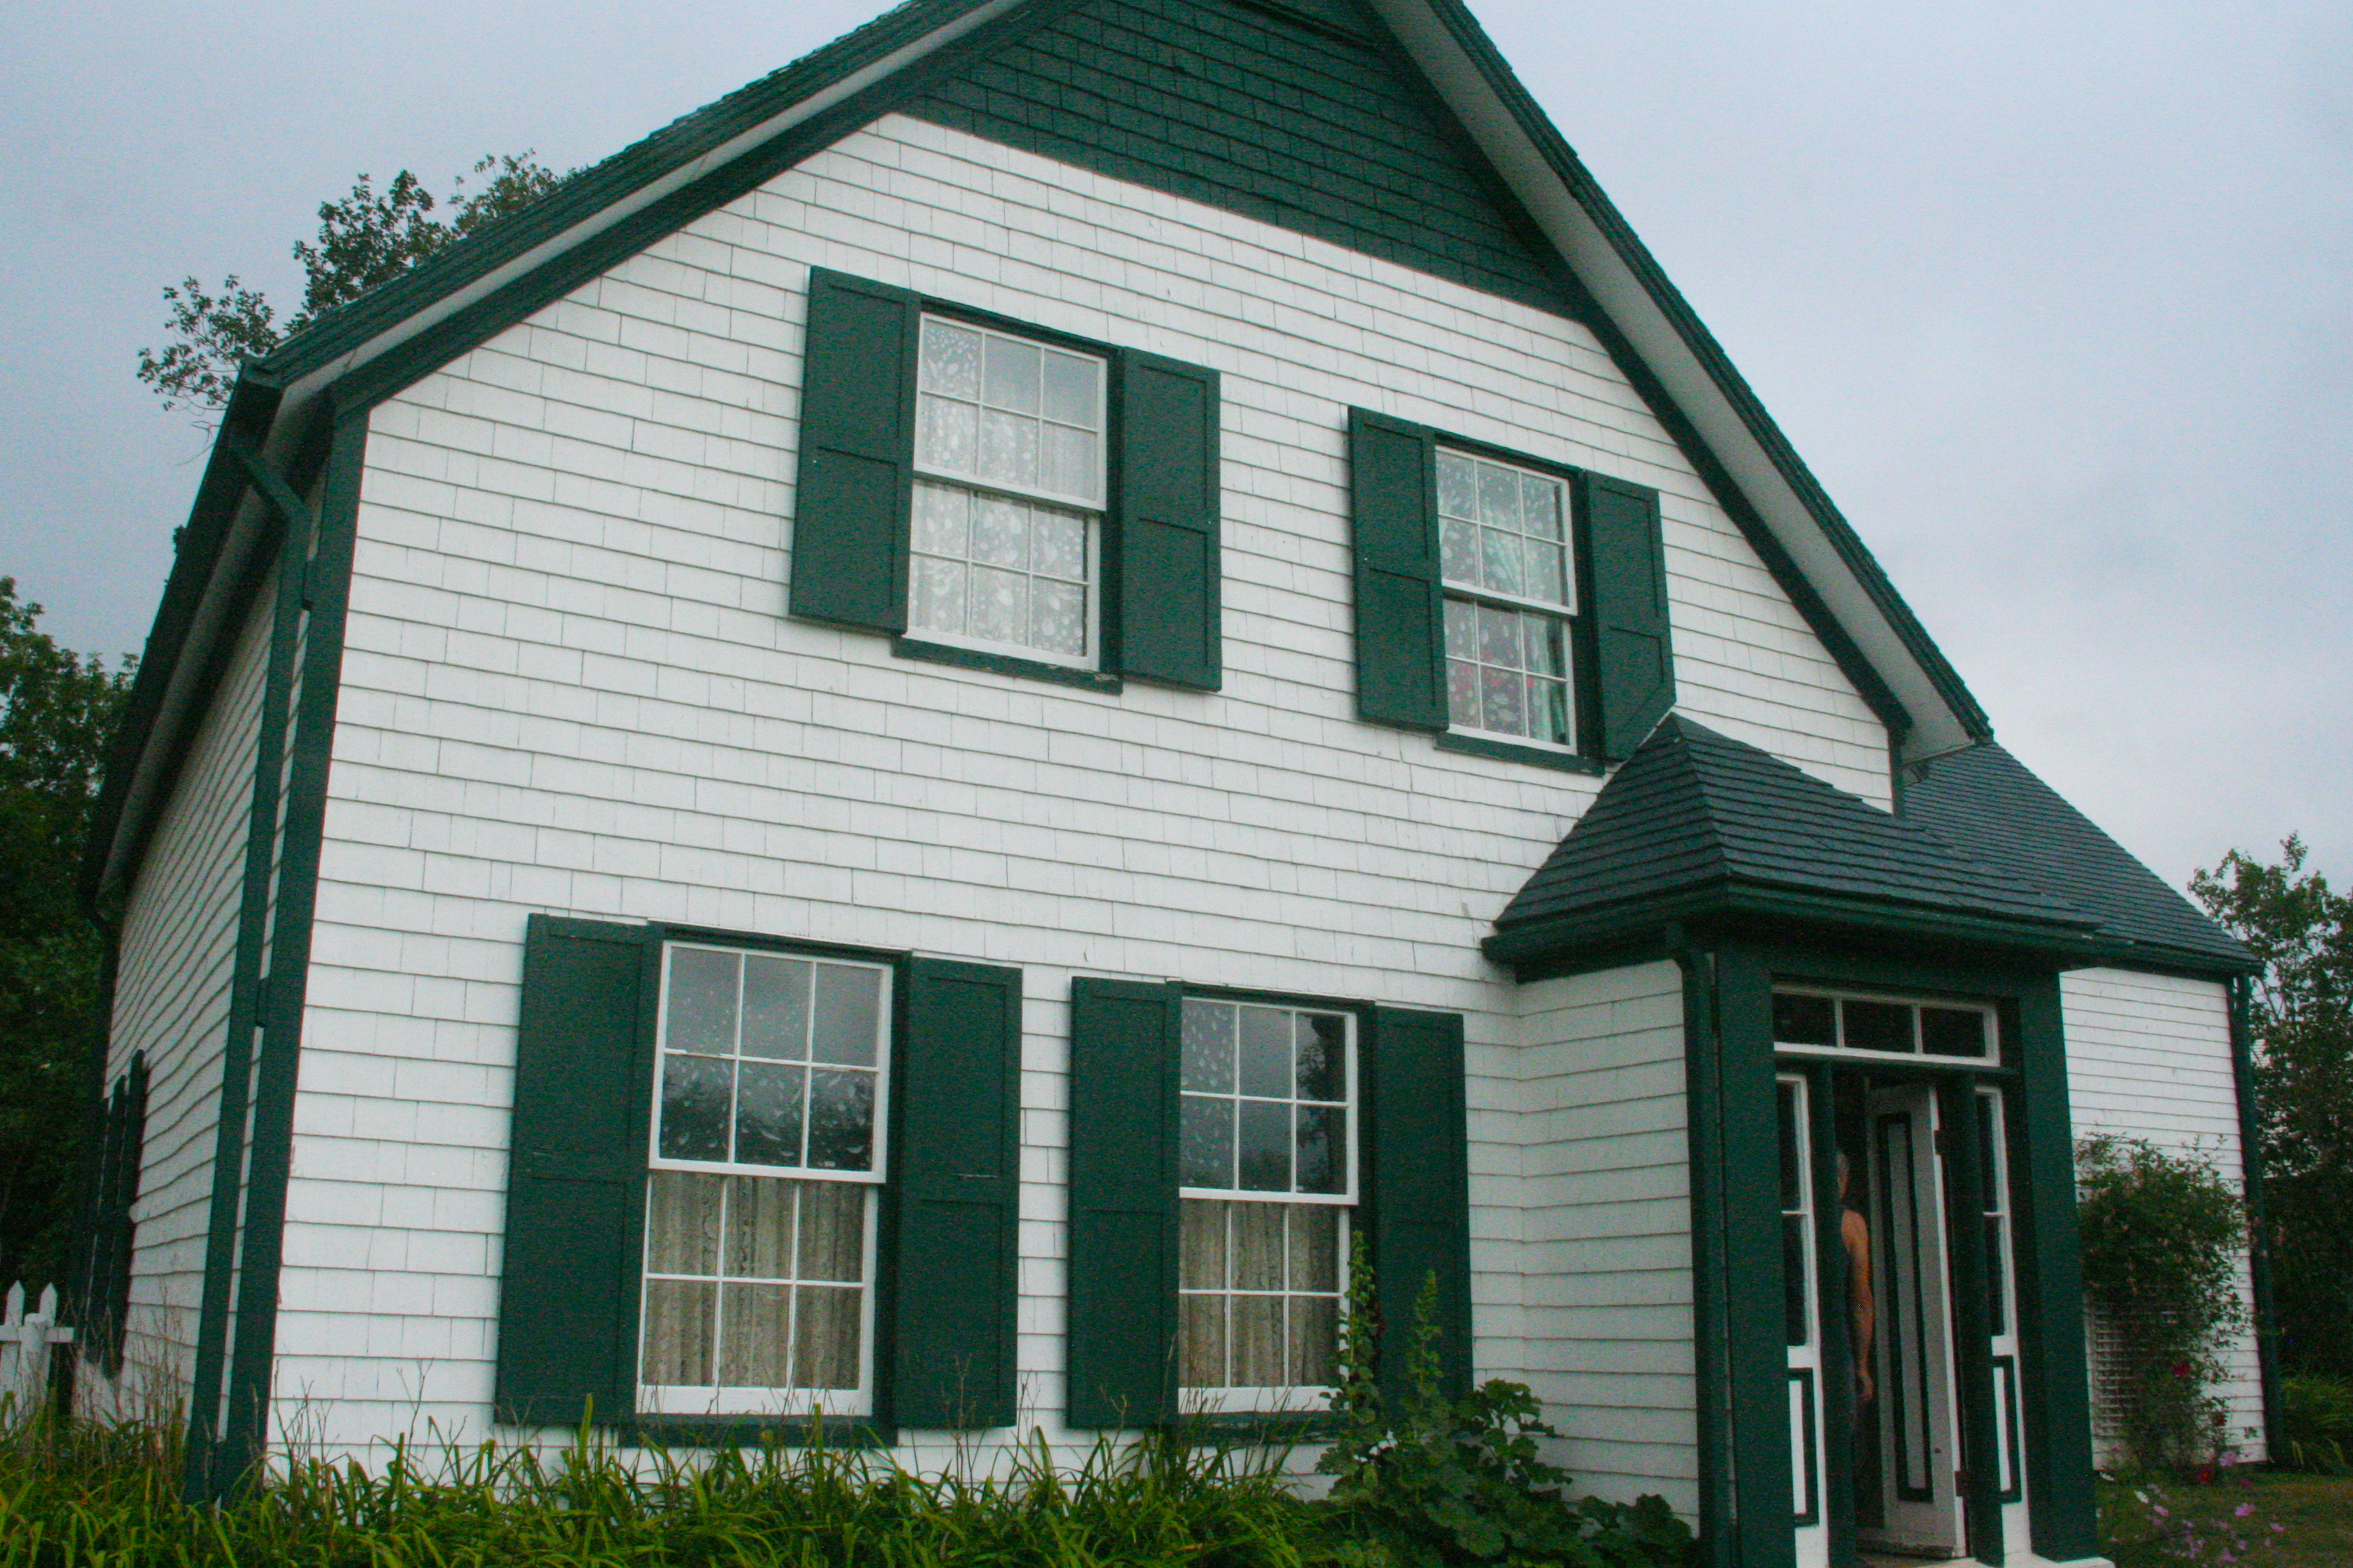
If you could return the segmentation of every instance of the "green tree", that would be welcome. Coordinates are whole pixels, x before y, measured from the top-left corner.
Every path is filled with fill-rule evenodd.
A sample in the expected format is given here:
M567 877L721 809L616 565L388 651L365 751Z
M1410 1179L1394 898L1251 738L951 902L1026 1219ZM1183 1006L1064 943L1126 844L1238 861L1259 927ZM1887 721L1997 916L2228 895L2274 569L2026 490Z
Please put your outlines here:
M74 1217L90 1051L100 1021L101 938L81 911L78 893L79 865L110 741L129 687L132 660L113 670L57 646L37 625L43 607L17 600L14 578L0 576L0 1283L22 1279L34 1288L61 1276Z
M243 358L265 354L325 312L400 275L452 242L534 202L570 177L542 166L528 150L520 154L485 156L472 167L480 187L469 195L466 177L458 175L447 203L439 203L417 176L403 168L380 195L364 172L343 199L321 203L316 243L295 241L291 254L304 267L305 287L301 309L280 331L273 304L233 273L211 291L192 276L162 289L173 338L161 353L142 349L136 374L163 398L165 408L198 410L199 425L226 404ZM447 221L433 216L444 205L454 211Z
M2266 864L2232 848L2211 872L2200 868L2191 879L2191 891L2215 918L2248 945L2263 965L2251 1007L2274 1292L2284 1361L2290 1371L2353 1377L2353 897L2334 892L2319 872L2304 870L2307 849L2293 835L2283 842L2278 864Z

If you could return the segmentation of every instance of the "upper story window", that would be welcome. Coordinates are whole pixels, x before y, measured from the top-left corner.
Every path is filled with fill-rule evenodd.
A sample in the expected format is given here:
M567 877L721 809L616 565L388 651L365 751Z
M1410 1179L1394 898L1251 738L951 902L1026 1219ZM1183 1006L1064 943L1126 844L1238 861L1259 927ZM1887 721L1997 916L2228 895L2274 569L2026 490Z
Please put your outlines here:
M676 1414L871 1410L877 1184L883 1180L891 971L879 965L675 942L666 944L647 1204L639 1382L641 1409Z
M1493 460L1441 448L1437 453L1437 489L1444 605L1448 717L1452 727L1574 748L1577 733L1571 650L1576 575L1569 537L1567 486L1559 479Z
M909 616L911 631L1084 666L1097 661L1099 532L1104 490L1105 363L1099 359L960 321L925 315L921 330Z
M1773 994L1773 1037L1777 1049L1831 1051L1880 1058L1938 1058L1962 1061L1989 1062L1999 1058L1999 1027L1994 1008L1985 1004L1921 1001L1778 988Z

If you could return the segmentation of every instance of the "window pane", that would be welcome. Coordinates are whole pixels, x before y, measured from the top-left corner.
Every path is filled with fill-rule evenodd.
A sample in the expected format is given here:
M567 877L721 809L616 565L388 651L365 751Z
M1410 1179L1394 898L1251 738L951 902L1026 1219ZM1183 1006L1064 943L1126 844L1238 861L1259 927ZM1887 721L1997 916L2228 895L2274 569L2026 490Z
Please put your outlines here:
M1093 430L1099 425L1101 362L1049 350L1044 352L1043 412L1048 418Z
M1032 419L985 409L981 417L979 478L992 482L1028 488L1035 488L1038 477L1038 426Z
M1235 1384L1242 1386L1274 1386L1283 1384L1285 1367L1282 1296L1241 1296L1231 1299L1231 1375Z
M803 1280L860 1281L863 1275L866 1206L869 1188L835 1180L802 1183L797 1245L797 1277Z
M1477 528L1469 522L1448 519L1441 523L1441 552L1442 574L1447 580L1477 585L1482 584Z
M987 564L1021 570L1028 566L1029 508L1023 503L999 498L983 497L978 500L972 535L972 559Z
M1101 465L1098 437L1092 432L1049 425L1040 429L1039 487L1050 491L1092 500L1099 499Z
M1798 1215L1784 1215L1782 1223L1783 1267L1785 1299L1785 1339L1789 1345L1807 1344L1810 1335L1804 1241L1804 1228L1808 1219Z
M1557 677L1566 673L1561 623L1546 616L1529 614L1522 616L1526 668L1535 673Z
M1226 1297L1220 1296L1186 1297L1180 1301L1179 1381L1183 1387L1218 1387L1226 1385Z
M1479 655L1480 629L1479 612L1476 605L1467 600L1449 598L1445 602L1446 652L1449 658L1475 659Z
M1187 999L1182 1006L1182 1089L1196 1093L1233 1093L1236 1031L1236 1009L1229 1005Z
M1800 1178L1805 1163L1802 1152L1805 1142L1798 1085L1785 1082L1777 1085L1779 1142L1779 1205L1785 1212L1806 1207Z
M1082 584L1087 579L1087 520L1080 514L1052 508L1039 507L1030 509L1031 567L1038 574Z
M923 358L921 384L927 390L968 399L978 397L981 334L974 330L936 320L926 320L923 331Z
M1182 1185L1225 1189L1234 1185L1234 1101L1187 1095L1181 1100L1180 1182Z
M1439 508L1443 516L1474 520L1477 516L1477 481L1475 466L1471 459L1453 453L1441 451L1437 456L1437 479Z
M1293 1205L1267 1203L1239 1203L1228 1205L1231 1221L1232 1288L1236 1289L1280 1291L1285 1288L1286 1241L1285 1220Z
M649 1272L709 1275L717 1274L722 1197L727 1177L670 1171L653 1171L649 1178L647 1267Z
M1031 582L1031 636L1027 639L1031 647L1077 658L1086 652L1085 590L1080 585L1040 579Z
M1482 670L1482 728L1520 735L1526 731L1522 678L1510 669L1489 668Z
M1482 529L1481 532L1483 560L1484 584L1500 593L1521 595L1529 592L1524 572L1521 542L1515 535L1491 529Z
M881 973L879 970L821 963L816 966L816 993L814 1060L825 1063L870 1067L875 1062L880 1020Z
M1537 537L1556 540L1562 538L1562 488L1559 482L1523 474L1523 503L1526 531Z
M1564 745L1570 744L1567 689L1565 682L1542 677L1528 678L1529 732L1531 736Z
M977 465L979 412L973 405L926 395L919 397L917 449L923 465L958 473L976 473Z
M1490 526L1515 529L1519 526L1518 475L1514 471L1482 462L1478 467L1480 503L1480 520Z
M670 989L664 1044L669 1049L725 1055L734 1050L738 956L733 953L690 948L672 948L670 952Z
M1858 1001L1848 999L1840 1002L1844 1026L1843 1043L1847 1048L1895 1052L1911 1052L1914 1048L1912 1031L1913 1009L1904 1005Z
M1227 1204L1207 1200L1187 1199L1180 1202L1180 1287L1188 1289L1221 1290L1227 1287Z
M1287 1010L1247 1005L1240 1007L1240 1093L1265 1097L1288 1096L1292 1091L1293 1016Z
M960 563L918 555L913 562L913 586L911 617L915 628L964 634L966 622L966 567Z
M1286 1192L1292 1189L1292 1145L1291 1106L1284 1101L1246 1100L1238 1101L1239 1186L1245 1191Z
M1040 350L1038 346L990 334L986 341L983 399L990 407L1033 415L1039 412L1040 390Z
M810 1168L861 1171L872 1168L873 1075L870 1072L818 1069L810 1074L808 1164Z
M969 516L973 496L971 491L946 485L918 483L914 486L912 533L913 548L917 552L961 558L967 553Z
M722 1352L719 1359L719 1384L733 1387L775 1388L786 1385L789 1352L792 1289L789 1285L730 1283L722 1288Z
M797 1289L797 1319L792 1370L792 1384L804 1389L853 1390L859 1383L860 1337L863 1292L860 1289L803 1286Z
M1777 993L1773 999L1775 1041L1781 1044L1831 1046L1836 1043L1833 1001L1828 997Z
M1926 1007L1921 1010L1921 1031L1925 1051L1942 1056L1975 1058L1987 1054L1985 1015L1974 1010Z
M1479 626L1479 658L1484 664L1516 669L1523 666L1519 617L1516 612L1482 604L1478 608Z
M1346 1191L1345 1143L1348 1114L1345 1108L1302 1105L1296 1108L1296 1188L1301 1193L1338 1194Z
M1335 1205L1296 1205L1292 1211L1290 1232L1290 1258L1288 1285L1293 1290L1335 1291L1339 1290L1338 1243L1340 1228L1346 1217L1346 1211Z
M736 1108L734 1160L741 1163L790 1166L802 1164L803 1096L807 1069L796 1065L776 1065L746 1061L740 1069Z
M1334 1297L1290 1297L1290 1361L1288 1384L1313 1387L1332 1385L1335 1382L1337 1317L1337 1301Z
M729 1118L734 1063L728 1058L663 1054L662 1097L659 1149L664 1158L723 1162L729 1158Z
M717 1287L712 1282L650 1280L646 1281L640 1380L648 1384L708 1386L712 1383L712 1358Z
M796 1197L804 1184L774 1178L727 1177L727 1273L731 1278L775 1280L792 1278Z
M801 961L747 955L744 960L744 1010L741 1049L744 1056L788 1059L806 1059L809 1020L810 963Z
M1296 1063L1295 1091L1300 1099L1336 1102L1345 1099L1346 1021L1343 1015L1303 1013L1296 1016Z
M1478 728L1482 720L1479 669L1475 664L1451 659L1447 666L1450 723Z
M997 641L1021 643L1028 629L1027 577L1015 573L977 566L971 569L970 582L972 597L968 625L970 635Z

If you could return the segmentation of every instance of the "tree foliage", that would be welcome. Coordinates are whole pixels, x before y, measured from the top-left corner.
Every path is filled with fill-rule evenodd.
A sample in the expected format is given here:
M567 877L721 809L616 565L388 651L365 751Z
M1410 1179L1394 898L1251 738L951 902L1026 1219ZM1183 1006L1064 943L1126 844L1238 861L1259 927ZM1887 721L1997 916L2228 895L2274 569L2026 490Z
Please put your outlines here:
M18 600L13 578L0 577L0 1283L23 1279L35 1288L58 1277L68 1247L88 1089L86 1073L100 1003L101 937L81 913L78 894L79 870L108 745L129 686L132 660L114 669L60 647L37 627L42 606Z
M142 348L136 374L161 396L167 410L188 408L206 416L226 405L243 358L267 353L326 312L399 276L451 243L537 201L568 178L538 163L533 153L484 156L470 171L480 184L470 195L461 174L446 201L438 201L417 176L403 168L380 195L364 172L343 199L321 203L316 241L295 241L291 252L305 272L302 305L280 331L272 303L233 274L209 290L193 275L162 290L171 338L161 353ZM434 215L446 207L451 214L446 220Z
M2353 897L2333 891L2321 873L2306 870L2306 847L2291 835L2273 865L2232 849L2214 870L2196 872L2190 889L2211 914L2248 945L2264 966L2251 1003L2254 1068L2274 1294L2284 1363L2295 1371L2353 1377Z

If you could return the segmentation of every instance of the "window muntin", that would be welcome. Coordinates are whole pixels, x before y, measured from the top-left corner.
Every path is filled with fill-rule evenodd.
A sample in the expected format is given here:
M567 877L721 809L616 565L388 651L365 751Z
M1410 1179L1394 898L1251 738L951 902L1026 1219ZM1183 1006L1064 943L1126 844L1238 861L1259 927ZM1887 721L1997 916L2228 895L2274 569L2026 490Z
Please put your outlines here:
M1092 666L1097 657L1100 511L1105 496L1106 363L1100 357L1067 351L966 322L925 315L922 321L915 450L916 482L910 552L910 629L952 641L1003 648L1075 666Z
M1778 1050L1833 1051L1841 1055L1991 1062L1999 1054L1999 1026L1992 1008L1989 1005L1906 999L1777 988L1773 995L1773 1038Z
M804 1413L820 1407L845 1415L871 1411L876 1186L884 1171L891 973L884 965L672 942L664 947L657 1080L649 1155L639 1358L640 1407L664 1414Z
M1576 741L1568 618L1576 613L1574 557L1569 538L1567 486L1556 477L1442 448L1437 453L1437 479L1443 583L1449 715L1451 725L1568 749Z
M1332 1382L1346 1270L1349 1217L1356 1189L1356 1018L1348 1013L1193 996L1183 1003L1180 1074L1180 1206L1179 1383L1182 1400L1190 1410L1318 1409Z

